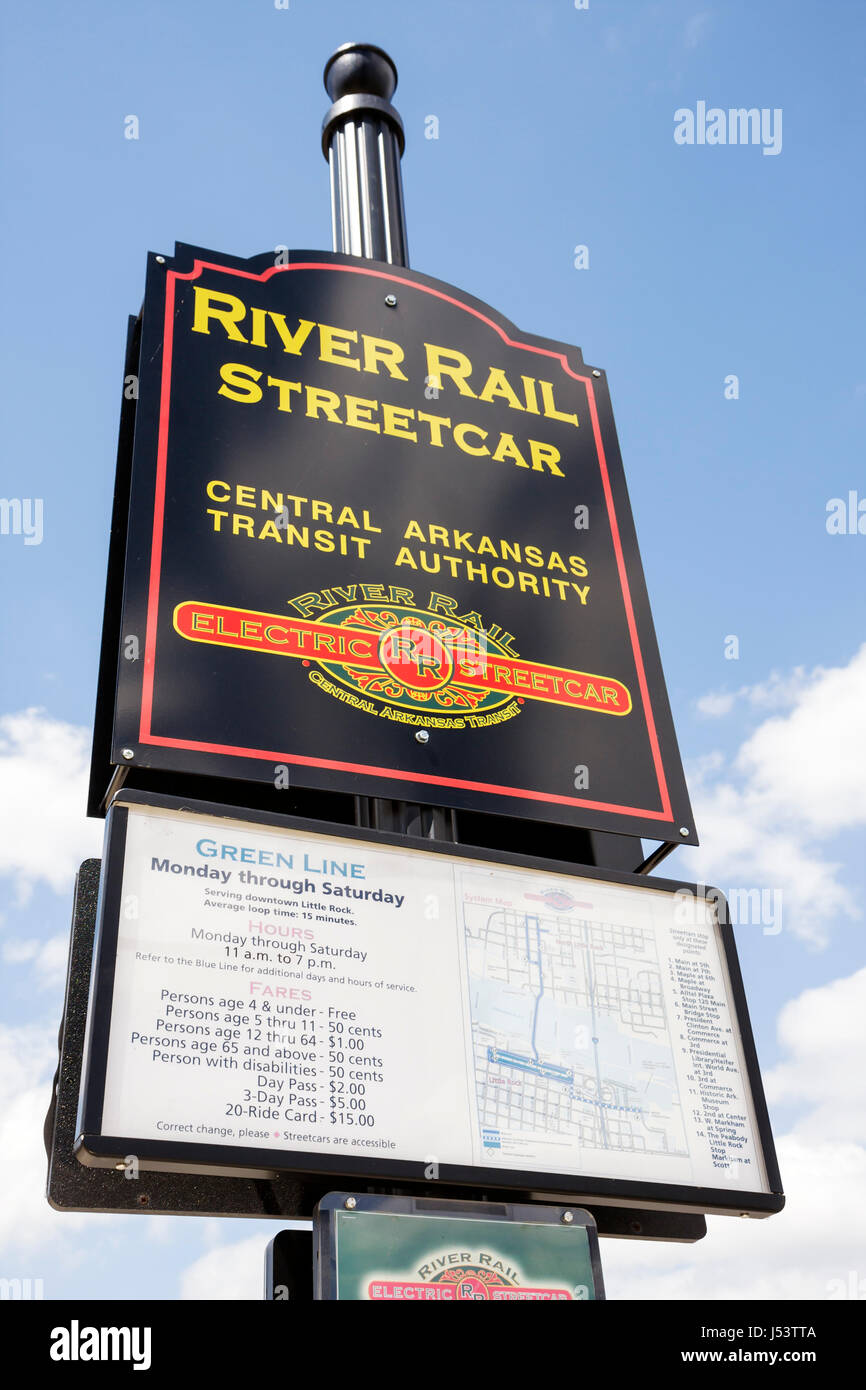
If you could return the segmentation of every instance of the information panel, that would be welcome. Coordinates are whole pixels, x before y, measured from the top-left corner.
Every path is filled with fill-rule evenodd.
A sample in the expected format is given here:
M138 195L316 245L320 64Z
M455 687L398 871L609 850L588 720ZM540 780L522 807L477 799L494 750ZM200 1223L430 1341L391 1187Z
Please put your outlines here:
M182 1166L398 1175L418 1182L474 1182L557 1192L605 1192L767 1212L782 1202L730 930L719 923L720 901L697 896L693 887L620 874L565 875L537 861L494 863L475 850L414 849L368 832L335 836L265 815L243 821L145 803L133 792L110 812L78 1149L81 1161L106 1163L124 1156Z

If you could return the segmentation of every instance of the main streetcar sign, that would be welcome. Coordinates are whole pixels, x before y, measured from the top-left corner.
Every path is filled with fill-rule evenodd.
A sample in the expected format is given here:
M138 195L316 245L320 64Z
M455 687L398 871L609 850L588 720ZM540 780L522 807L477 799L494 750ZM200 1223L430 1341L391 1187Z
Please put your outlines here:
M521 333L491 308L447 285L411 271L338 255L302 252L240 260L180 245L174 258L150 257L144 308L112 762L141 767L399 798L686 842L695 838L638 552L604 375L585 366L579 349Z

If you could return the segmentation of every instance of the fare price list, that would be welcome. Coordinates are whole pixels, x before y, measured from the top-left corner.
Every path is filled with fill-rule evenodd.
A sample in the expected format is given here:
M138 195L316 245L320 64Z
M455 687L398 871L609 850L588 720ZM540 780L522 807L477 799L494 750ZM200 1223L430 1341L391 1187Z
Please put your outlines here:
M160 988L158 1007L147 1026L130 1028L127 1041L140 1073L143 1058L154 1068L184 1079L176 1085L170 1079L155 1127L161 1137L294 1143L323 1132L381 1134L382 1118L378 1102L390 1086L392 1097L400 1094L400 1080L392 1063L400 1045L394 1027L382 1026L383 1007L372 1002L369 1010L318 1002L319 994L331 995L333 990L311 990L253 978L245 982L251 998ZM209 1077L195 1086L196 1121L168 1117L192 1072ZM371 978L367 987L416 994L415 987ZM190 962L182 955L169 963L175 969L202 971L202 957ZM138 961L163 970L168 962L153 952L137 953ZM394 1148L395 1144L384 1136L377 1147ZM328 983L339 989L346 977L337 977ZM405 1014L399 1031L405 1039ZM353 977L354 991L363 983Z
M247 987L271 992L276 999L244 999L160 989L159 1011L146 1032L134 1027L128 1034L129 1046L140 1060L143 1054L153 1067L178 1072L202 1071L212 1079L196 1088L198 1122L159 1117L155 1126L161 1136L294 1142L335 1127L338 1134L355 1130L371 1134L382 1125L377 1102L393 1076L385 1055L393 1029L382 1028L380 1011L289 1001L293 995L311 996L311 992L251 980ZM169 1083L169 1095L179 1096L180 1088ZM384 1138L380 1147L395 1147Z
M333 1007L319 1008L303 1004L282 1006L291 1010L291 1015L275 1014L266 1000L255 1009L253 1016L237 1016L242 1026L221 1046L230 1054L226 1065L230 1067L244 1037L244 1051L257 1054L244 1060L245 1082L225 1105L225 1116L256 1121L289 1122L293 1129L271 1137L294 1138L298 1126L338 1126L346 1129L373 1130L377 1125L376 1092L386 1084L386 1069L382 1054L383 1030L354 1010Z

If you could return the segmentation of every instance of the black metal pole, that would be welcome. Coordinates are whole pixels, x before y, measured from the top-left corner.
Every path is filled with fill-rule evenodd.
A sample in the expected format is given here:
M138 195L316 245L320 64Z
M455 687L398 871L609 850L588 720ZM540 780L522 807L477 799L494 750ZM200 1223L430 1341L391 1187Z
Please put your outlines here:
M333 103L323 122L322 147L330 168L334 251L402 266L409 265L400 160L406 143L400 116L390 103L398 78L395 63L380 47L368 44L344 44L329 58L324 71L324 84ZM356 799L356 822L375 828L438 839L457 840L455 815L451 810L358 795Z
M395 64L383 50L371 44L344 44L330 57L324 71L325 87L333 103L323 122L322 147L330 168L334 251L408 267L408 254L400 161L406 143L400 115L389 103L398 81Z

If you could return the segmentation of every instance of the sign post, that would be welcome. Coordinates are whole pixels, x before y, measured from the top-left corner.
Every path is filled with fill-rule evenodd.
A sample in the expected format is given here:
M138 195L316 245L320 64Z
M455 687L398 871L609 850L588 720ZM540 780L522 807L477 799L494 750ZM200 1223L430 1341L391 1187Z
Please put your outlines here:
M59 1209L208 1211L233 1215L319 1216L319 1297L379 1297L341 1291L333 1255L351 1194L327 1194L352 1178L378 1197L343 1229L385 1231L388 1192L391 1221L458 1220L460 1202L521 1229L520 1275L490 1284L480 1246L456 1296L510 1299L559 1287L534 1256L564 1239L540 1228L576 1215L589 1264L596 1233L692 1241L705 1233L704 1212L769 1215L784 1204L727 908L720 893L647 875L677 845L697 842L656 640L605 375L575 346L528 334L466 292L409 268L400 168L404 130L392 103L397 69L379 47L351 44L328 60L322 146L330 168L335 249L238 257L186 245L149 258L143 313L130 326L126 368L139 385L122 418L91 776L90 813L108 816L98 898L91 864L79 883L56 1100L47 1125L50 1199ZM409 1264L354 1272L413 1298ZM76 979L91 960L87 1010ZM149 1183L133 1202L117 1185Z

